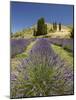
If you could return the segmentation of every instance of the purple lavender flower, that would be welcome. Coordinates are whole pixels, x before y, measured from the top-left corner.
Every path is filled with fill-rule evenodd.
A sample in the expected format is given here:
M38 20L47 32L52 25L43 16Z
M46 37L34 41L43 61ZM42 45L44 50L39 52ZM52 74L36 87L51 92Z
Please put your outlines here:
M73 52L73 39L63 39L62 47L65 49L69 50Z
M63 40L64 39L54 38L49 38L49 41L54 44L61 46L62 46Z
M31 41L28 39L12 39L11 42L11 56L13 56L24 51L24 49L28 46Z
M52 38L48 40L50 41L50 42L57 45L61 46L65 49L69 50L73 52L73 39L60 39L56 38Z
M12 91L12 97L16 97L19 98L17 97L22 97L39 96L60 95L69 94L73 94L73 68L70 66L65 65L65 62L63 60L62 61L58 55L56 55L52 48L49 40L44 38L40 39L37 39L35 44L32 48L29 53L29 57L27 59L23 59L21 62L21 65L17 68L20 68L20 71L18 70L20 72L17 78L17 80L15 84L14 89L16 89L16 94L13 96L14 91L13 93ZM21 96L20 94L21 92ZM17 84L18 83L20 84Z

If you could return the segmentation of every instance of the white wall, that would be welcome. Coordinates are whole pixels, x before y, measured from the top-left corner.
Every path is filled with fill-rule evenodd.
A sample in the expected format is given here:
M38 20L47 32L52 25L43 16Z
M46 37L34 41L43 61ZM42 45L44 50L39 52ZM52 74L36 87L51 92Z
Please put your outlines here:
M0 0L0 100L9 100L9 92L10 86L9 88L10 84L10 80L9 78L10 72L10 55L9 50L10 52L10 46L9 42L10 38L10 0ZM76 0L12 0L15 1L26 1L31 2L29 1L33 2L31 1L36 2L47 2L51 3L66 4L74 4L75 6L75 11L76 9L76 2L75 2ZM44 100L51 100L49 99L54 100L65 100L63 99L68 100L75 100L76 95L72 96L62 96L52 97L34 98L30 98L28 99L35 100L39 100L37 99ZM75 74L76 72L76 67L75 69ZM75 16L76 18L76 13L75 12ZM75 25L76 23L76 19L75 20ZM75 50L76 50L76 46L75 45ZM76 35L75 33L75 37L76 39ZM76 54L76 53L75 51L75 56ZM76 85L76 80L75 83ZM76 30L75 31L76 33ZM75 41L76 43L76 40ZM76 57L75 58L76 60ZM75 64L76 66L76 63ZM75 89L76 91L76 88Z

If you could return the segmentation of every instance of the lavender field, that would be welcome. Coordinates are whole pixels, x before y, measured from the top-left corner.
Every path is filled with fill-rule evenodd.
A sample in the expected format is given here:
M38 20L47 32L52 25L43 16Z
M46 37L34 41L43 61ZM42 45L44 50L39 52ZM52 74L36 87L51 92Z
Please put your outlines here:
M73 5L55 4L43 3L23 2L19 2L11 1L10 5L11 21L11 25L10 48L10 94L10 98L13 99L23 98L40 97L57 96L74 95L74 16L74 7Z
M46 96L63 95L68 95L73 94L73 74L73 40L71 39L64 39L46 38L39 38L35 39L21 39L15 40L17 39L11 40L12 53L11 54L11 92L11 98L27 97L36 96ZM65 47L67 48L64 48Z

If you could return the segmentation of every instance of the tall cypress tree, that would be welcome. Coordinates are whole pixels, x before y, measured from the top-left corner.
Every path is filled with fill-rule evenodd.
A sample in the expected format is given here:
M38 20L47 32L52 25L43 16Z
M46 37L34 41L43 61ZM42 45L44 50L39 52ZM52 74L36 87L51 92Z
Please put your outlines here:
M44 24L44 35L47 34L47 24Z
M72 28L71 32L69 33L71 33L70 37L73 38L74 38L74 28Z
M55 21L53 24L53 30L56 31L57 29L57 23Z
M59 31L61 31L61 23L59 23Z
M43 35L47 34L47 24L46 26L44 18L40 18L37 23L37 30L36 35Z

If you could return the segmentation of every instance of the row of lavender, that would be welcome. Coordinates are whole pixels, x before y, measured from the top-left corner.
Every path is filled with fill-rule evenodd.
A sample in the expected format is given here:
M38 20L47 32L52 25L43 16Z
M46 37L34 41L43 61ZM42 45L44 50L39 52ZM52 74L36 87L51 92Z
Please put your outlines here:
M60 95L69 94L73 94L73 66L68 65L70 66L65 65L65 62L61 60L57 54L55 54L55 53L50 45L50 41L49 43L48 39L44 39L40 38L42 39L37 39L35 44L32 48L29 53L29 57L25 59L22 59L20 65L18 67L18 71L19 73L15 80L12 80L12 77L11 79L11 98L28 97L35 96L45 96Z
M65 39L53 38L49 38L50 42L57 45L64 47L63 48L73 52L74 47L74 43L73 39Z
M19 40L13 39L11 41L11 57L15 56L15 55L23 52L24 50L31 42L36 40L37 39L33 39L29 38L31 39L17 39ZM49 41L54 44L62 46L63 48L73 52L73 39L63 39L53 38L49 38Z
M33 40L29 39L12 39L11 42L11 57L15 56L15 55L23 52L31 42Z

